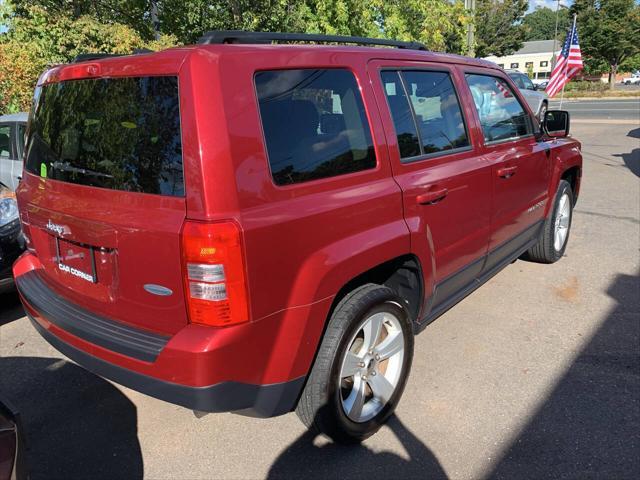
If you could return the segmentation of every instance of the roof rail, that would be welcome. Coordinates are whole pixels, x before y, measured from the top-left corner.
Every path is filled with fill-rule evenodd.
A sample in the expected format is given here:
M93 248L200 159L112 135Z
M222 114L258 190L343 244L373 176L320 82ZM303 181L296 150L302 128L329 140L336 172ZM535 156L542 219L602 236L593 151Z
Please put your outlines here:
M232 30L230 31L210 31L205 33L198 41L199 44L269 44L275 42L302 42L325 43L340 43L366 45L373 45L393 47L404 49L421 50L427 50L426 46L419 42L408 42L384 39L360 37L336 35L289 33L253 32L249 31Z

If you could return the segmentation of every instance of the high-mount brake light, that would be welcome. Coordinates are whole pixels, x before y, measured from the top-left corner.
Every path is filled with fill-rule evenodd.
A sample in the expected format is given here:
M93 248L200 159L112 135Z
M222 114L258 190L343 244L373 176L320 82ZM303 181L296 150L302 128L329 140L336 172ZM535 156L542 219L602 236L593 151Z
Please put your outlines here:
M248 321L248 299L240 230L233 222L208 223L187 221L183 227L181 240L182 244L183 266L189 317L191 322L213 326L225 326Z

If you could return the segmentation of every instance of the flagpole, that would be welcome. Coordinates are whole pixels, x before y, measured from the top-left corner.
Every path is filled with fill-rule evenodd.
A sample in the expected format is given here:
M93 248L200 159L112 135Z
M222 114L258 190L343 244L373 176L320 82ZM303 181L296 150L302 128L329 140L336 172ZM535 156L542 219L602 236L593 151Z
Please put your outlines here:
M564 94L564 90L567 82L566 81L563 85L561 93L561 97L559 109L562 109L563 98ZM575 32L576 25L577 13L574 13L573 26L572 25L571 35L573 35L574 30ZM569 65L568 58L565 64L565 72L567 68L568 70L568 63Z

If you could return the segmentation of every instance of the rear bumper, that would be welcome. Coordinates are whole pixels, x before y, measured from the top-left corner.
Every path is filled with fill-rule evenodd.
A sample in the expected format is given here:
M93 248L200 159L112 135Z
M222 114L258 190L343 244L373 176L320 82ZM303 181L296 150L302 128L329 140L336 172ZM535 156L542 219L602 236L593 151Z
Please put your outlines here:
M270 417L286 413L294 409L305 380L306 374L295 374L295 357L278 351L276 345L282 322L276 319L223 328L216 328L197 325L187 325L172 337L158 335L99 315L69 301L47 284L46 277L38 266L37 258L27 253L15 264L16 285L27 314L37 331L51 344L69 358L93 373L148 395L195 410L206 412L222 412L231 411L251 416ZM286 373L275 374L268 369L275 366Z
M213 385L201 387L194 387L165 381L128 370L95 357L64 342L54 335L29 314L29 318L36 329L51 345L72 360L93 373L150 396L194 410L205 412L227 412L232 411L249 416L270 417L288 413L294 408L304 383L304 378L278 384L264 385L256 385L233 382L223 382Z

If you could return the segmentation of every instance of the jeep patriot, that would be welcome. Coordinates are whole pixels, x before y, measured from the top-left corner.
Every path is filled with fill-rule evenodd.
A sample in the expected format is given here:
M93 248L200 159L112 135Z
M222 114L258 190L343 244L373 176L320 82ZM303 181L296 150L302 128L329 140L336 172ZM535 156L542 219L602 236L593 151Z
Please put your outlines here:
M361 38L239 32L209 32L197 45L123 56L89 55L46 71L38 81L28 127L24 175L16 193L28 249L13 266L17 287L33 327L58 350L90 371L141 392L200 412L230 411L266 418L295 410L304 423L339 442L357 442L373 434L387 420L400 400L411 367L415 334L518 257L551 264L561 258L567 245L572 211L579 193L582 161L579 142L569 137L569 114L550 110L539 122L507 74L491 62L425 51L420 44Z

